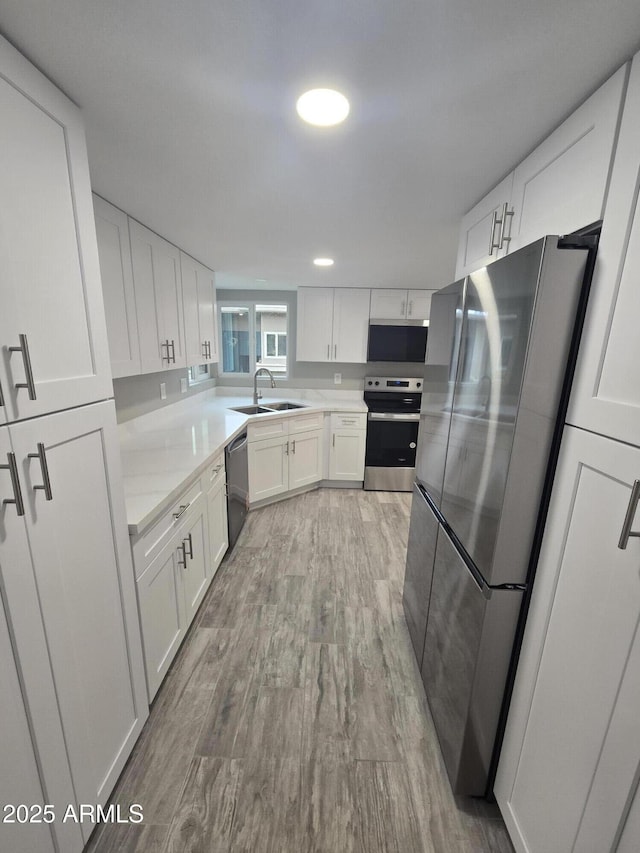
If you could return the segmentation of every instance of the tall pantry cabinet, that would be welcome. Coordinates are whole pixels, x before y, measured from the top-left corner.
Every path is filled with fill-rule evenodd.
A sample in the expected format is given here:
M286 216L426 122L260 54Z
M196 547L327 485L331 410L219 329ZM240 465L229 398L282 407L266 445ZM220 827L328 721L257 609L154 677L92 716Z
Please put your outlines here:
M495 789L497 799L518 853L597 853L640 850L640 821L638 817L640 670L640 448L640 346L636 326L640 308L640 54L633 59L612 172L587 315L541 554L536 576Z
M57 819L29 836L0 821L0 850L81 850L94 826L61 821L67 804L105 804L148 714L141 647L121 482L120 463L84 133L78 109L4 40L0 39L0 120L4 150L0 162L0 348L0 616L0 665L7 674L8 693L2 698L3 725L0 729L0 767L11 767L10 791L1 790L6 804L28 795L30 805L53 804Z

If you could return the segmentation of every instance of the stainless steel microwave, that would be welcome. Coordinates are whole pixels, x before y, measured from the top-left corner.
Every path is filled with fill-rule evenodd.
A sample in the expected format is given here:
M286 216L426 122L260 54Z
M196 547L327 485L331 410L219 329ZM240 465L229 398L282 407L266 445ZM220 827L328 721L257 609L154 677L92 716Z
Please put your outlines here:
M393 320L371 319L369 325L368 348L367 361L372 362L379 362L383 361L398 362L424 363L425 359L428 328L428 321L416 320Z

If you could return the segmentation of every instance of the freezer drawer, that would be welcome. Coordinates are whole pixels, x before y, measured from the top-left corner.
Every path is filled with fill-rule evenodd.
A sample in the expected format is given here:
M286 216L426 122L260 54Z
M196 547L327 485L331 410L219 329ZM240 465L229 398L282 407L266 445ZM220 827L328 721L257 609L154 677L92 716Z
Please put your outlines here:
M439 523L419 486L414 484L403 595L403 604L406 621L418 664L421 666L427 620Z
M422 665L422 677L451 784L455 793L481 796L486 790L488 775L516 627L522 601L523 591L481 587L461 557L444 528L440 527L437 545Z

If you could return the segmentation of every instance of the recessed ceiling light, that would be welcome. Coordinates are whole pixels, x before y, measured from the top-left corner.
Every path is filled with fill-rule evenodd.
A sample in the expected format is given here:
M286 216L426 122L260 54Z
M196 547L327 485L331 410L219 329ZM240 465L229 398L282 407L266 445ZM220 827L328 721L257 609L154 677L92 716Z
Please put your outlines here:
M297 112L302 119L311 124L318 126L333 126L343 121L348 116L350 107L349 102L343 94L335 90L329 89L312 89L300 96L296 104Z
M334 260L331 258L314 258L313 263L317 266L324 267L328 267L334 265Z

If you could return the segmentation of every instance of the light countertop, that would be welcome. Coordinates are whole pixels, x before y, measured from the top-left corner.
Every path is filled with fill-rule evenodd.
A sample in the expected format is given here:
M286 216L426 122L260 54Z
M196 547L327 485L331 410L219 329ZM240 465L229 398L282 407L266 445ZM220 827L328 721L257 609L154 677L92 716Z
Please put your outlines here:
M286 400L302 404L305 408L250 417L233 411L231 407L252 404L251 391L217 388L118 425L127 518L130 535L139 535L152 521L175 501L193 478L199 475L216 456L252 421L287 417L307 411L345 411L366 413L367 409L359 392L301 391L297 389L263 392L262 402L267 406L269 401Z

